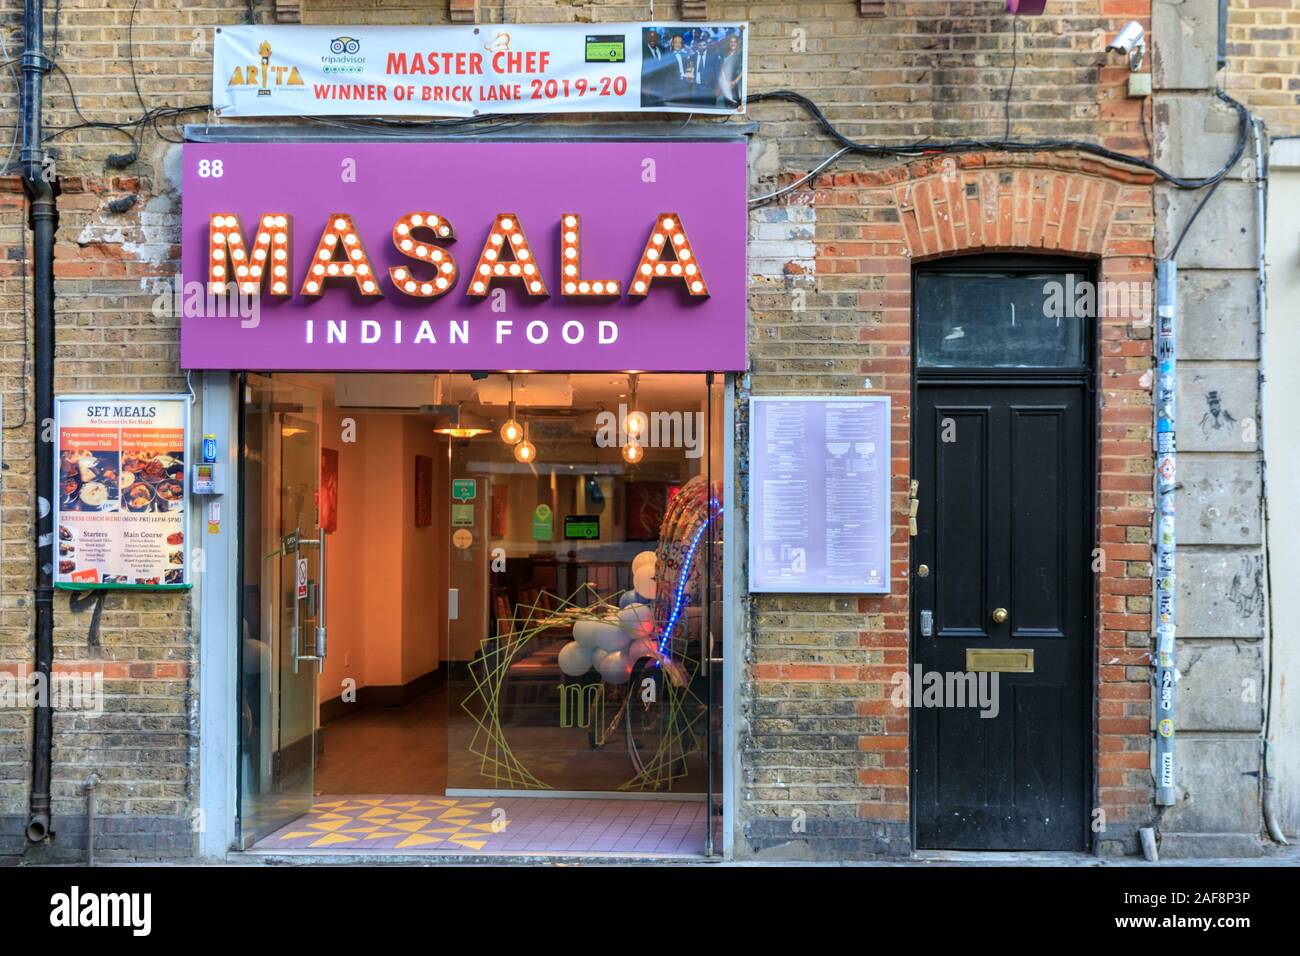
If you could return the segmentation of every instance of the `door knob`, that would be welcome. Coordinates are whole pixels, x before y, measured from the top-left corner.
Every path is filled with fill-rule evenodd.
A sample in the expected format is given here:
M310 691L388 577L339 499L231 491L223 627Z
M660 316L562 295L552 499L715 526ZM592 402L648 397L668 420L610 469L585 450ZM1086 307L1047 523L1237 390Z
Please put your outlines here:
M1008 618L1008 610L1000 607L993 610L992 615L992 620L998 624L1004 623Z

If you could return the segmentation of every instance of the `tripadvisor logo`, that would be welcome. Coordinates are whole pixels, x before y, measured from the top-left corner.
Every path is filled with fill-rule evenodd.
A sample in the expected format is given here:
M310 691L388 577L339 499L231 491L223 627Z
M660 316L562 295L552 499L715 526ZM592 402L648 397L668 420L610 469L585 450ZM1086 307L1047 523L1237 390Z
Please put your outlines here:
M365 57L359 55L360 40L354 37L342 36L333 38L329 42L330 55L322 55L320 59L323 74L359 74L364 71Z
M50 925L57 928L106 927L126 927L131 929L134 936L141 937L151 935L151 893L82 893L77 885L73 885L68 893L56 893L51 898Z

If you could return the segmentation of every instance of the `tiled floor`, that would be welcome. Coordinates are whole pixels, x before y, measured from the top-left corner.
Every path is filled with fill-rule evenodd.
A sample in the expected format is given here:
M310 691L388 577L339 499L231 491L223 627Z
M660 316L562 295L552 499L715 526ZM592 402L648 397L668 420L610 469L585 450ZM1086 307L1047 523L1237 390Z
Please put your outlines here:
M417 701L404 708L371 708L326 725L321 731L324 737L323 753L315 768L316 792L337 795L386 793L421 794L442 794L447 788L447 688L442 685Z
M705 801L580 799L513 797L509 798L404 796L319 796L312 810L258 843L255 850L276 852L347 853L400 852L466 854L694 855L704 853L706 814Z

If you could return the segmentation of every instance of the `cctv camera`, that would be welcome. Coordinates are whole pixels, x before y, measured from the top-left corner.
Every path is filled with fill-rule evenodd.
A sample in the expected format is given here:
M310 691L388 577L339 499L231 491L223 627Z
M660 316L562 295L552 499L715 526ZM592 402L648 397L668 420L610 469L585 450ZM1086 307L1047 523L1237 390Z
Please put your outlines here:
M1140 68L1146 49L1144 28L1137 21L1129 21L1111 41L1106 48L1108 52L1122 53L1128 56L1130 70L1135 71Z

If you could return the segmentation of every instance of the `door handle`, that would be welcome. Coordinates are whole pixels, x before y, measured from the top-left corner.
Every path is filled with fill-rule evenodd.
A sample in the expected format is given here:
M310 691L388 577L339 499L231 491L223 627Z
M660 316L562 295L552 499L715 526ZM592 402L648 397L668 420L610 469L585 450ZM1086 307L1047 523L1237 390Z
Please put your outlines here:
M1009 615L1007 609L1000 607L994 609L991 616L994 623L1001 624L1007 620Z
M298 672L298 661L311 661L316 663L318 673L323 672L327 645L326 594L326 578L327 566L325 533L322 529L319 538L305 539L299 537L299 547L308 546L316 546L319 550L319 562L318 581L310 586L308 594L308 617L315 613L317 625L314 631L311 654L299 654L299 617L296 596L294 619L294 647L295 651L294 672Z
M327 552L325 532L323 528L319 531L319 605L318 609L315 650L318 657L318 673L323 671L327 647L326 589L327 581Z

